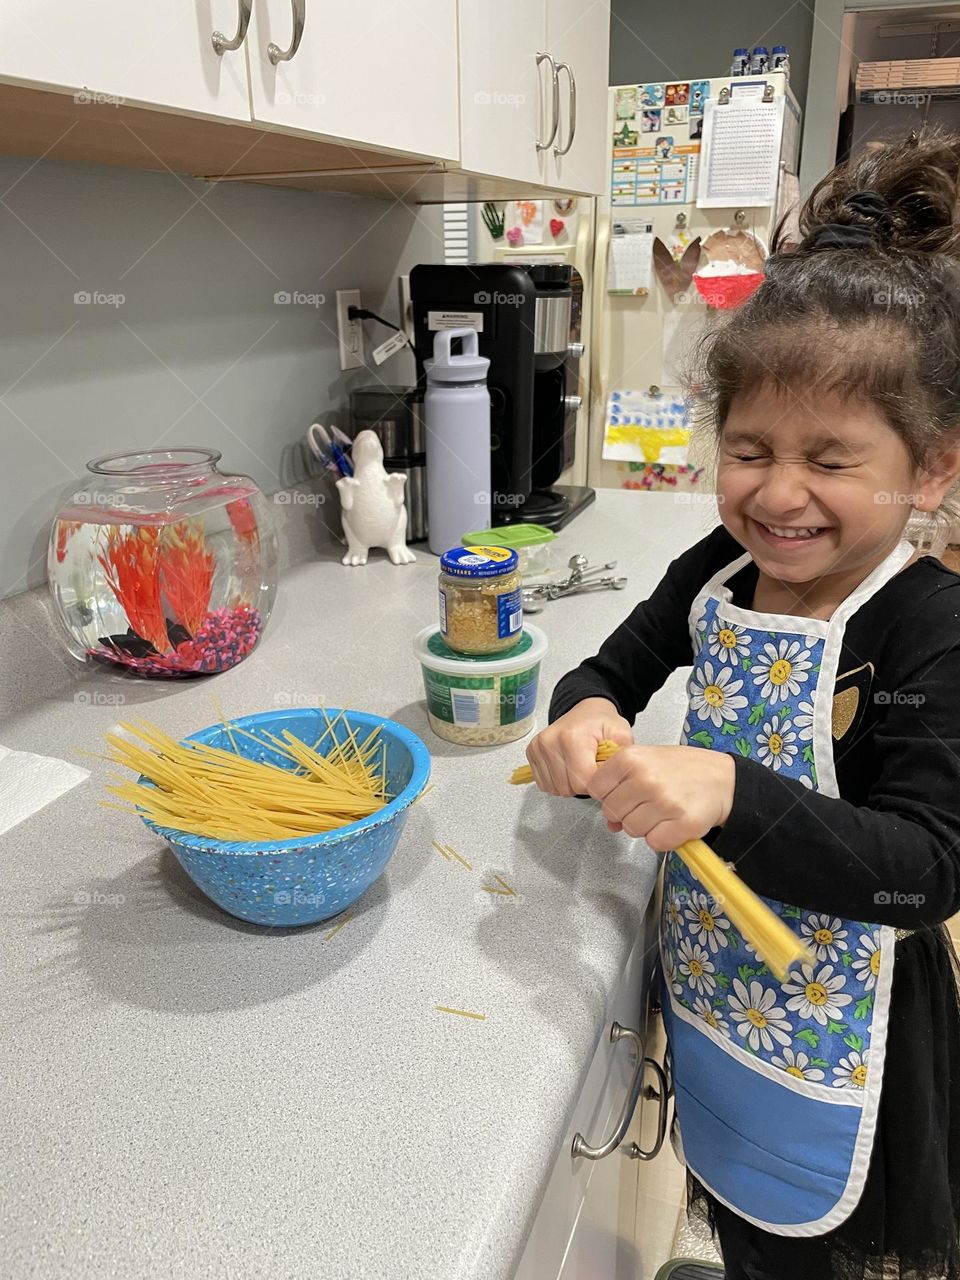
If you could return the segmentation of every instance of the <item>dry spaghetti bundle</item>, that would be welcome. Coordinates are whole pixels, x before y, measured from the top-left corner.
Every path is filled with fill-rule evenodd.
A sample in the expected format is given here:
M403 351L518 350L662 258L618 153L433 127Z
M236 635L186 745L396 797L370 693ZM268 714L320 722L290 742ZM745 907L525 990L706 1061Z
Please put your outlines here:
M386 749L377 726L361 743L345 718L345 739L341 742L334 731L343 714L330 721L321 737L311 746L285 729L280 737L268 732L253 734L237 725L223 724L233 750L195 741L178 742L151 723L119 725L130 737L106 734L112 753L105 758L142 774L150 783L121 779L108 789L124 803L106 805L145 817L161 826L218 840L249 841L300 838L331 831L378 812L388 801L386 786ZM289 761L289 767L249 759L239 754L235 733L249 738ZM330 740L325 753L320 750L328 736Z
M813 958L808 949L780 918L743 882L732 868L700 839L683 842L676 850L677 854L709 893L720 903L731 921L780 980L786 979L790 966L796 962L813 963ZM598 764L607 760L620 749L616 743L605 741L598 745L596 758ZM528 765L517 767L511 778L512 784L532 783L534 774Z

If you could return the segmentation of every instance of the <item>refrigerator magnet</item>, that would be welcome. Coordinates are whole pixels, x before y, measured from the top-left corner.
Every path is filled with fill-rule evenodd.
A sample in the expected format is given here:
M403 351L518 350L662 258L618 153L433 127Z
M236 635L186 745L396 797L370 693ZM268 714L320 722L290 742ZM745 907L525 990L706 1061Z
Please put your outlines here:
M671 106L666 106L663 110L663 126L672 126L686 123L688 119L688 107L685 105L675 105Z
M638 86L621 86L615 90L615 116L617 120L632 120L637 112Z
M527 246L543 243L543 201L517 200L508 203L506 221L513 231L519 233L517 239L510 239L511 232L507 233L509 242L515 245L521 243Z
M703 115L705 104L710 95L709 80L704 80L690 82L689 107L689 113L691 118L698 115Z
M662 112L658 109L651 109L642 111L641 124L641 128L643 132L659 132L661 125Z
M664 106L679 105L688 105L689 101L690 86L690 82L665 83L664 90Z
M665 85L662 83L650 83L643 85L640 99L641 107L646 108L655 108L660 107L664 104L665 90Z
M694 274L699 264L701 251L699 237L685 244L678 243L681 237L671 236L667 245L658 237L654 239L652 250L653 265L657 276L672 302L685 302L687 293L692 283Z

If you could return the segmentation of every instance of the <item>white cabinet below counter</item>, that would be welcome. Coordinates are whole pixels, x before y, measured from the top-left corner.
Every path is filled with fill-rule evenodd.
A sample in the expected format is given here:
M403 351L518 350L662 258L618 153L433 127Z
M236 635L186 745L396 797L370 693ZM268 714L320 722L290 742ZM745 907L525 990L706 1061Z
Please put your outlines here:
M645 1134L656 1134L643 1158L653 1158L663 1144L668 1098L660 1098L663 1083L649 1049L653 1019L650 1002L657 933L653 900L611 1004L599 1043L568 1122L560 1148L513 1280L635 1280L639 1242L634 1239L641 1162L632 1140L639 1137L641 1113L648 1120L643 1098L655 1120L645 1125ZM596 1160L574 1154L575 1135L595 1149L612 1144L619 1123L628 1129L620 1144ZM617 1039L611 1035L611 1028L622 1028Z

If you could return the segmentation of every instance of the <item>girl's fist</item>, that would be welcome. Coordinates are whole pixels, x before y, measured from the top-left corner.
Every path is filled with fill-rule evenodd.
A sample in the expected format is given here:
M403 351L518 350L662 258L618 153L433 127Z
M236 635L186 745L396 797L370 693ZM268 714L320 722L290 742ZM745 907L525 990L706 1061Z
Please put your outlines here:
M603 698L587 698L534 737L526 747L526 756L539 789L552 794L566 796L589 794L589 783L597 771L596 752L600 741L611 740L623 747L630 747L633 743L631 726L620 714L613 703Z
M711 828L725 824L733 803L735 780L734 757L723 752L684 746L653 746L631 745L617 753L596 769L588 781L589 794L600 801L610 830L622 830L632 837L643 837L655 851L668 851L689 839L702 838Z

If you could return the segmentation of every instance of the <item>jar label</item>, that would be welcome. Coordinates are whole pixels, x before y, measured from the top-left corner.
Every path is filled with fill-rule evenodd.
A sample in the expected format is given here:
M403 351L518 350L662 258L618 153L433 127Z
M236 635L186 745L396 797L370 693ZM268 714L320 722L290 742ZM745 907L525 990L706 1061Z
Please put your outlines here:
M441 588L439 591L439 615L441 632L446 635L447 629L447 609L446 594Z
M497 599L498 619L498 637L502 639L518 634L522 626L522 594L520 588L510 592L499 595Z
M424 668L423 673L428 711L436 718L458 726L482 728L493 728L519 722L533 714L536 703L540 667L538 663L531 668L505 676L469 677L451 676Z

